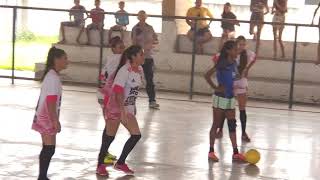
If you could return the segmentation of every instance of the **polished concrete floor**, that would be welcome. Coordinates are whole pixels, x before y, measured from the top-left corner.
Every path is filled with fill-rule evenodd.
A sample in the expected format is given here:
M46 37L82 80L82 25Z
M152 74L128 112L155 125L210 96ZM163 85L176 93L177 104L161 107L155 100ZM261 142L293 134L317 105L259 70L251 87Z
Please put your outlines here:
M243 152L252 148L257 149L261 154L261 161L255 166L244 164L232 163L231 157L232 149L225 129L226 134L222 139L217 141L216 148L221 159L220 163L212 163L207 161L208 143L208 133L210 128L212 112L209 103L203 102L188 102L184 96L171 94L159 94L161 110L149 110L144 95L138 100L138 118L143 138L129 156L128 163L137 173L134 177L128 176L109 168L110 178L103 178L95 176L96 159L101 139L101 134L104 124L103 118L95 97L94 88L65 86L61 113L62 131L58 136L56 153L53 158L49 173L49 177L54 180L92 180L99 179L122 180L232 180L269 179L295 179L299 180L320 179L320 107L300 107L299 111L291 111L285 110L286 105L257 102L250 102L248 112L249 119L248 126L248 131L252 138L252 142L247 144L239 142L240 150ZM0 80L0 111L1 115L0 136L0 180L36 179L38 171L38 155L41 148L41 140L39 134L30 129L39 92L39 84L28 81L17 81L17 85L11 86L9 80ZM128 135L125 129L121 128L110 150L114 154L119 155ZM197 97L208 101L209 97Z

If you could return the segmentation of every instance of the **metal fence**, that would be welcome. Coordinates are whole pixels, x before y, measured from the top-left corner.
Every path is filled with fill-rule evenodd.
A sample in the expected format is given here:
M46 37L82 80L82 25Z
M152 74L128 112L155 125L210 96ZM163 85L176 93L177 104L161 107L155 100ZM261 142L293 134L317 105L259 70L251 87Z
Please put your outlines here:
M15 71L16 61L15 63L16 55L16 43L17 21L17 11L25 9L26 10L43 11L47 12L51 11L60 12L70 12L70 10L64 9L41 8L33 7L14 6L0 5L0 8L12 9L12 56L11 54L12 60L12 67L10 76L0 76L0 77L5 78L10 78L13 85L15 83L15 79L20 79L35 80L37 79L31 78L19 77L15 75ZM291 72L288 102L289 108L291 109L294 103L295 78L296 73L297 53L297 43L298 33L299 27L318 27L318 25L303 24L285 23L284 26L291 26L295 28L292 56ZM189 97L191 101L193 99L194 91L194 82L196 61L197 57L196 50L196 40L197 36L195 35L193 40L192 57L191 65L190 70L190 74ZM183 16L168 16L152 15L148 15L148 17L159 18L167 20L184 20L188 18ZM103 58L103 48L104 48L102 43L100 43L99 73L97 76L98 83L100 83L98 76L101 74L101 70ZM190 19L197 21L199 20L218 21L222 21L222 19L198 18L192 18L188 17ZM115 15L115 12L105 12L105 14L110 15ZM250 21L239 20L239 23L250 23ZM264 22L264 24L271 25L275 23L269 22ZM129 16L137 16L137 14L129 14Z

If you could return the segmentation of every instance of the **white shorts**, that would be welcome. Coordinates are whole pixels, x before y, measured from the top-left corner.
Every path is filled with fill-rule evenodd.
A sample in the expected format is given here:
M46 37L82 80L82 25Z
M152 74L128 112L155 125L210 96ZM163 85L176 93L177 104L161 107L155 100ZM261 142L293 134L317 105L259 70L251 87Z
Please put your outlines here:
M234 81L234 91L235 95L243 94L247 93L248 89L248 82L247 78L241 78L241 79Z

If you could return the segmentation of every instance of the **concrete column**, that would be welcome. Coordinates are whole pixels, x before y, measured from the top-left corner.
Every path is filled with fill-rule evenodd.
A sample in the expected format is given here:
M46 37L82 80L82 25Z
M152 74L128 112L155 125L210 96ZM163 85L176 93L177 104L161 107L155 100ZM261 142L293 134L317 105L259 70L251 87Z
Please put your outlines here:
M175 9L175 15L178 16L186 16L186 14L189 8L194 6L193 0L175 0L176 4ZM189 30L189 26L186 24L185 20L177 20L177 33L180 34L187 34L185 33Z
M175 12L176 4L175 0L163 0L162 3L162 15L165 16L175 16ZM164 20L173 21L173 19L172 19L166 19Z
M22 31L28 30L28 10L27 10L21 9L23 10L18 10L21 12L20 17L18 15L18 18L21 18L17 21L21 23L19 29L24 30ZM28 1L30 0L21 0L20 2L22 3L19 5L23 6L27 6L29 5Z

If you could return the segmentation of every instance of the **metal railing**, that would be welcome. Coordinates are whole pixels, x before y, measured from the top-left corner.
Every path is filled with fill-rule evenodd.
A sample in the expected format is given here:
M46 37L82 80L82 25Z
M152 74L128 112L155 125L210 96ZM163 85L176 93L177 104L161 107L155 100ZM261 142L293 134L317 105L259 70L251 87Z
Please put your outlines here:
M5 8L12 9L13 13L12 21L13 19L12 28L12 67L11 72L12 70L11 76L0 76L6 78L11 78L11 83L14 84L16 79L21 79L36 80L32 78L15 77L15 63L16 35L17 25L16 27L17 19L17 10L20 9L28 10L45 11L69 12L72 10L66 9L44 8L35 7L15 6L4 5L0 5L0 8ZM293 106L294 101L293 100L294 93L295 77L297 58L297 45L298 27L318 27L318 25L303 24L293 23L282 23L264 22L264 24L272 25L276 24L295 27L294 40L293 54L291 71L290 86L290 91L288 103L290 110ZM196 33L194 33L192 53L191 74L190 73L191 78L190 82L189 95L190 100L193 100L194 90L195 63L196 61L196 42L197 38ZM174 16L150 15L147 16L150 17L159 18L167 20L179 20L177 19L183 20L188 19L196 21L202 20L213 21L217 21L221 22L223 19L200 18L196 17ZM101 70L103 57L103 38L99 38L101 39L100 51L99 68L99 73L97 77L101 74ZM242 20L238 20L239 23L250 23L250 21ZM115 12L106 12L103 14L110 15L115 15ZM128 16L137 16L137 14L130 14L129 12ZM98 84L100 84L99 77L98 79Z

